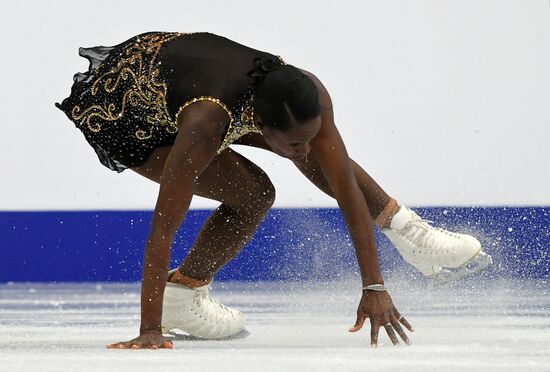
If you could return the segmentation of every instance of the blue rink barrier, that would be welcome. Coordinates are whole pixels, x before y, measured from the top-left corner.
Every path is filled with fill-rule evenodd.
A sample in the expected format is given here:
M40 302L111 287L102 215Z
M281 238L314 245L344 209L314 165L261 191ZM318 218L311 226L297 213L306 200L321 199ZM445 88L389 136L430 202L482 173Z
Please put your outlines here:
M143 253L152 215L152 211L69 211L13 212L0 212L0 282L17 281L57 282L62 281L138 281L141 277ZM337 278L357 275L357 266L354 251L339 209L272 209L261 224L253 239L238 256L218 273L216 280L284 280ZM435 221L435 225L455 231L474 234L481 241L486 251L493 256L494 264L480 275L486 278L520 278L531 279L550 278L550 207L496 207L492 208L472 207L431 207L414 209L424 218ZM175 267L187 253L202 224L210 214L210 210L191 210L175 238L172 251L171 267ZM391 244L380 232L376 230L381 266L385 277L398 276L420 277L419 273L405 263Z

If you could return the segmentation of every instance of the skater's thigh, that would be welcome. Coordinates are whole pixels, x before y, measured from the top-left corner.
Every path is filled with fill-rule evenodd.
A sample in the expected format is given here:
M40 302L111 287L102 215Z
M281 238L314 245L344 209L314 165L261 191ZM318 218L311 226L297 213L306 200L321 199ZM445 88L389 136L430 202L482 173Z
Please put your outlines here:
M133 171L157 183L160 183L160 180L164 166L166 160L173 146L164 146L155 148L145 163L141 165L130 168Z
M258 166L242 155L232 149L228 148L214 158L213 160L205 170L198 178L195 184L195 194L204 197L216 200L228 205L237 207L254 205L259 203L263 205L266 204L270 206L273 202L275 197L275 190L273 185L266 173Z
M231 206L245 206L254 203L272 204L275 196L275 189L266 173L258 166L245 157L229 148L216 156L195 182L195 194L200 196L219 201ZM171 149L171 145L155 149L146 163L138 167L129 168L137 173L159 184L165 161Z

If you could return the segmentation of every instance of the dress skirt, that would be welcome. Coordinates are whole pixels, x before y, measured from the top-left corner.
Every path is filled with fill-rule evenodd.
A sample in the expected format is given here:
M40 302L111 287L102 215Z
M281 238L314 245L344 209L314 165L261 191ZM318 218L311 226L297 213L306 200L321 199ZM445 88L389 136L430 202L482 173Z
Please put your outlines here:
M174 117L168 110L166 102L168 83L161 61L157 59L158 53L167 42L185 34L176 32L148 32L135 36L120 44L113 46L100 46L78 49L79 55L89 60L89 71L74 74L70 95L55 106L62 110L83 134L85 138L95 151L101 163L110 169L119 173L128 168L141 165L146 161L155 148L173 144L178 130Z

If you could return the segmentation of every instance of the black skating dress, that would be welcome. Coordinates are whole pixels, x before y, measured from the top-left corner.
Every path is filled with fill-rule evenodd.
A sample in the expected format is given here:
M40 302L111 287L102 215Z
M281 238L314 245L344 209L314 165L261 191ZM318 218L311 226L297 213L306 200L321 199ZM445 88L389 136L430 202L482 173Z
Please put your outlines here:
M173 144L178 132L177 120L180 112L193 103L204 100L210 100L221 106L228 114L226 134L218 153L228 147L231 142L250 132L262 132L254 125L254 89L257 82L249 73L259 61L277 65L286 64L279 56L247 47L220 36L205 32L191 33L154 31L139 34L118 45L79 48L79 54L90 61L88 72L74 74L70 96L54 106L62 110L83 134L88 143L92 146L102 164L112 170L119 172L143 164L155 148Z

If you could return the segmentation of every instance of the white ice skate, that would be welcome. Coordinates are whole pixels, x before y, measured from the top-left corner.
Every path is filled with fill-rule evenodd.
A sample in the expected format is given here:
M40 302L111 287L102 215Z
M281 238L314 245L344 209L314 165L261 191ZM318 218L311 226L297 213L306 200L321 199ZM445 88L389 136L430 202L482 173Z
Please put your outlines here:
M183 285L167 282L164 294L162 322L162 333L167 333L173 329L178 329L187 333L192 336L207 339L216 339L230 337L244 330L245 320L243 315L239 310L228 307L209 297L209 285L196 288L191 288Z
M492 263L492 257L483 252L480 242L473 236L451 232L441 228L435 228L430 225L428 220L423 220L413 211L402 204L399 210L392 219L389 228L381 228L382 231L396 247L404 259L409 263L414 266L426 276L432 279L437 283L444 283L456 280L479 271Z

